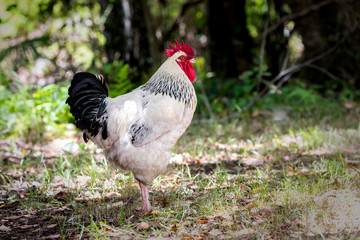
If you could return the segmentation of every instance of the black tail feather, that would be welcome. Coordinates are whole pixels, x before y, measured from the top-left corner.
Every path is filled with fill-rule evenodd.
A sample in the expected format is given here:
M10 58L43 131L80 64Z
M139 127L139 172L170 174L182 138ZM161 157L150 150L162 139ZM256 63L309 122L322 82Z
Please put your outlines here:
M76 120L76 126L81 129L89 132L91 136L96 136L101 129L102 138L106 139L108 135L107 130L107 121L108 117L107 112L107 104L108 90L101 75L98 78L93 74L85 72L75 73L68 92L69 96L66 101L70 106L70 112ZM89 141L85 132L83 136L85 142Z

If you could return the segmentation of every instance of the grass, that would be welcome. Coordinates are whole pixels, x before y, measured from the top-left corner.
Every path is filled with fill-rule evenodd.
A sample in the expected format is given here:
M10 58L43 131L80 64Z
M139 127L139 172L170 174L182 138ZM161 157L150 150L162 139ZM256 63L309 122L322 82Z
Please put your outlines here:
M268 239L313 238L352 239L360 236L360 220L357 214L360 210L360 157L358 147L360 140L360 130L357 118L348 113L340 119L314 115L310 118L295 117L278 122L262 116L224 124L215 123L199 124L194 123L174 148L174 157L166 172L154 180L151 188L150 197L155 210L149 215L137 210L141 205L140 191L131 173L114 170L92 144L72 143L79 147L75 152L51 152L53 145L36 147L18 142L4 141L1 155L10 157L2 157L0 178L1 184L0 214L3 228L0 232L1 239L29 237L36 238L46 236L50 238L77 239L87 238L96 239L146 239L150 238L169 239L205 239L264 238Z

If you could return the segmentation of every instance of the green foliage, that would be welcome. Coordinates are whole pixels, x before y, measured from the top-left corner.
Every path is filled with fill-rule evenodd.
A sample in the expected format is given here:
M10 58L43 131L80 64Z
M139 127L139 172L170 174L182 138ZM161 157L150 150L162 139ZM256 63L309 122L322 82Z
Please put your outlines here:
M338 97L340 101L356 101L360 99L360 91L351 86L343 86L343 89L339 95L339 97Z
M257 101L251 108L246 111L254 111L258 109L264 109L273 110L279 108L285 108L289 109L293 112L310 114L314 111L327 111L328 114L330 109L335 107L339 108L342 101L357 101L360 97L360 92L345 86L340 87L343 89L340 93L330 89L325 93L321 93L316 85L307 86L299 79L293 79L279 89L264 79L268 78L270 74L267 70L267 66L265 65L262 72L262 84L268 89L266 94ZM244 112L244 107L253 102L257 95L258 67L256 66L245 72L237 78L233 78L222 80L216 77L214 73L206 72L202 64L198 68L197 75L202 84L195 82L195 86L198 97L198 105L197 114L202 117L209 118L208 110L205 105L208 100L212 112L218 117L224 117L234 112ZM201 85L205 91L205 96L201 89Z
M33 89L29 84L23 87L19 87L19 91L16 93L12 93L3 86L0 89L0 109L1 113L0 122L0 130L3 136L10 137L20 137L30 142L36 143L45 140L49 137L49 133L63 133L65 130L65 124L69 122L71 118L68 107L65 103L67 96L67 86L60 87L54 84L37 89Z
M266 1L262 0L255 0L253 1L246 1L245 9L247 14L247 18L248 28L250 35L255 38L259 36L259 31L263 28L264 24L263 18L262 17L266 13L268 9L267 6Z
M299 110L310 110L314 106L325 100L316 89L312 88L308 88L298 80L295 84L290 84L282 88L279 92L271 94L265 97L258 106L266 108L274 108L280 106L290 106Z
M258 67L255 67L251 70L246 71L237 78L231 78L223 80L216 77L214 73L206 73L204 68L198 68L203 71L199 74L202 80L207 97L210 104L213 112L220 116L229 114L231 112L237 111L241 111L244 107L256 97L256 88L258 80ZM198 86L199 85L195 85L198 96L198 104L203 105L205 100L203 95ZM264 66L262 76L266 77L270 75L267 71L267 66ZM202 112L204 108L199 107L198 110L202 116L206 116L206 112Z
M131 79L129 76L129 65L124 63L123 61L118 61L111 64L107 64L103 66L103 71L108 74L112 78L112 82L109 86L110 90L109 94L111 97L115 97L126 93L134 89L134 85L132 84Z
M27 0L22 1L4 0L1 5L0 10L1 19L0 24L1 39L3 44L0 47L0 70L6 73L8 78L12 81L18 81L17 74L25 76L33 75L35 71L46 76L53 75L48 79L62 80L64 75L73 72L90 68L95 66L99 69L103 63L102 58L104 52L102 47L105 45L105 37L101 30L102 23L100 12L100 4L96 3L73 2L53 0L37 0L33 1ZM41 69L33 63L40 58L46 59L46 65Z

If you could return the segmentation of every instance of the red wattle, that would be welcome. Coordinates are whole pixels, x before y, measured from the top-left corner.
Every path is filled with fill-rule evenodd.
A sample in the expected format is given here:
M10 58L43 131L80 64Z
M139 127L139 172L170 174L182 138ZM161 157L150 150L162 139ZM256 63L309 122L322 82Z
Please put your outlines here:
M193 82L195 78L195 70L191 63L192 62L187 61L184 63L178 62L179 65L184 72L187 76L191 82Z
M195 78L195 70L193 66L190 61L187 61L185 67L185 72L191 82L193 82Z

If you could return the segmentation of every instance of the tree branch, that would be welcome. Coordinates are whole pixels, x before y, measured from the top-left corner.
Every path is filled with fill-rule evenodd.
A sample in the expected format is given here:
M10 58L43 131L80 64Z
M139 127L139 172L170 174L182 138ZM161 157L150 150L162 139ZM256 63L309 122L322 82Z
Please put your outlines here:
M307 66L307 67L315 69L321 72L326 75L332 79L336 81L341 81L341 79L328 71L325 69L317 65L311 64Z
M268 35L280 27L286 22L293 20L300 17L303 17L308 14L332 3L336 1L337 0L326 0L316 4L312 5L309 7L304 9L299 12L292 14L286 16L281 18L277 23L269 27L266 32L265 35Z
M310 66L314 62L328 55L334 51L343 43L346 38L348 34L344 34L346 35L331 48L315 57L308 60L302 63L294 65L282 71L266 85L268 87L266 87L258 94L257 94L255 98L239 111L219 120L219 122L223 122L228 120L229 119L233 118L237 118L245 111L251 107L256 103L266 94L270 92L269 90L269 86L271 86L275 84L278 80L282 79L275 87L277 89L283 85L288 79L290 79L291 74L301 69L301 68Z

